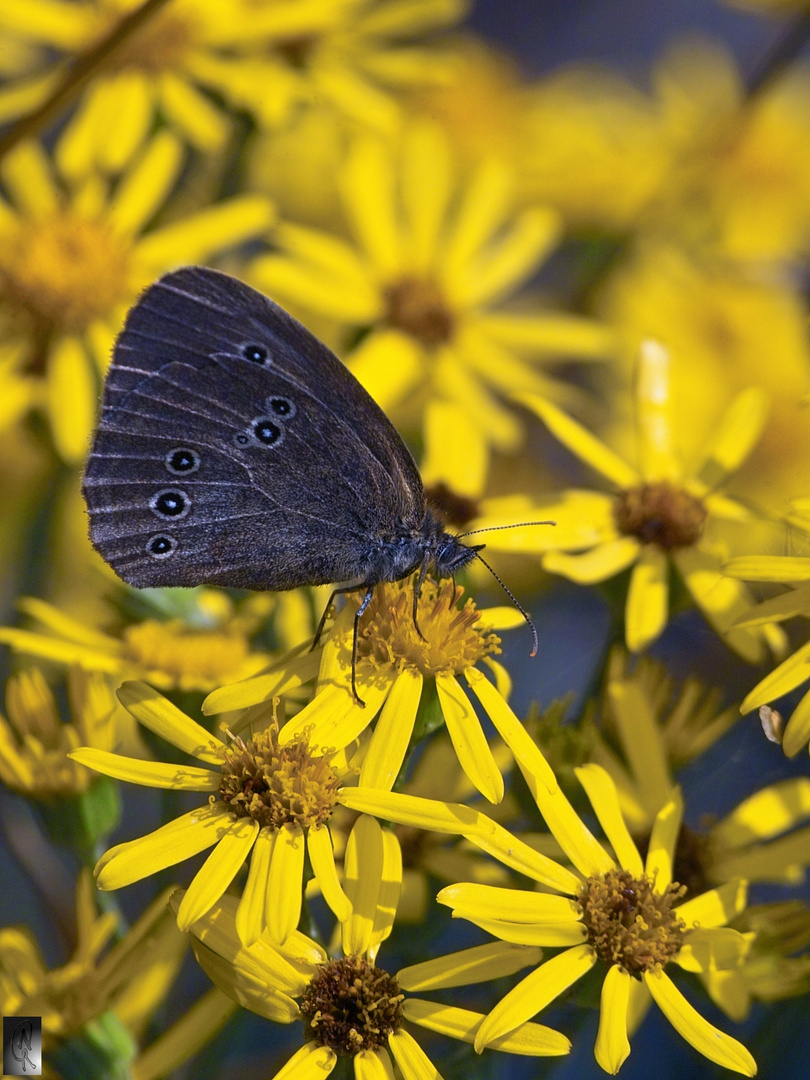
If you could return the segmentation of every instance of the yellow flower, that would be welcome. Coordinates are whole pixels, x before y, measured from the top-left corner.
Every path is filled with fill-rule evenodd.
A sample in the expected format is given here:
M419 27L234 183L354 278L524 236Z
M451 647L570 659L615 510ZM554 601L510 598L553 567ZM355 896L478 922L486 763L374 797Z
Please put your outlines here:
M368 331L348 361L353 371L384 409L419 418L430 405L439 408L433 422L424 415L427 456L438 455L444 463L444 475L427 475L428 482L444 478L457 492L478 495L483 485L489 449L514 450L521 439L521 423L499 400L504 393L520 390L561 394L560 387L538 369L538 361L566 356L601 359L611 351L611 335L595 321L568 314L526 314L501 309L502 300L517 292L544 261L559 237L559 221L552 211L538 207L513 211L509 170L498 161L488 158L460 183L446 135L436 125L416 120L396 144L369 137L356 139L339 177L343 211L352 236L349 240L307 227L284 223L273 236L281 251L258 257L251 266L255 284L300 310L336 320L348 332Z
M183 153L179 142L166 130L153 137L116 184L108 183L95 174L71 183L56 171L40 143L23 143L2 159L0 174L9 199L0 198L0 323L5 337L21 351L17 361L26 378L42 388L42 401L58 452L73 463L85 455L96 412L98 375L106 369L113 339L125 311L142 287L165 269L186 262L198 262L263 232L273 220L269 201L258 196L236 196L164 226L145 231L148 222L169 195L182 167Z
M23 598L18 605L24 613L42 625L42 631L0 627L0 642L8 643L16 652L58 663L75 664L118 680L135 677L146 679L163 688L208 691L228 678L245 677L261 669L268 661L267 654L251 651L250 637L267 611L268 597L259 596L235 609L225 594L214 590L195 590L194 606L189 608L186 621L175 617L164 621L152 618L125 626L114 635L87 625L42 600L33 597Z
M738 625L756 627L765 622L780 622L798 615L807 615L810 610L810 566L810 559L802 557L778 556L749 556L729 560L724 569L728 575L750 581L781 583L793 586L789 591L764 601L738 619ZM759 682L746 696L740 707L742 714L767 707L767 703L772 702L805 683L810 675L807 667L810 656L810 642L806 642ZM780 738L785 754L792 757L810 740L810 691L807 691L796 706Z
M674 565L698 609L733 649L752 662L762 658L766 640L775 648L782 643L779 630L769 626L748 630L733 626L735 620L752 602L745 587L722 574L722 552L708 531L716 520L746 523L757 518L746 506L718 490L750 453L766 420L765 394L753 387L735 397L693 466L687 470L678 458L669 388L669 358L665 350L652 341L644 343L639 360L635 396L637 447L635 462L625 461L576 421L537 395L523 395L519 398L543 420L554 436L606 480L611 492L572 490L544 503L543 511L558 523L546 532L514 530L508 544L544 550L543 567L584 585L604 581L632 566L625 610L626 642L631 651L639 651L652 644L665 628L668 618L670 565ZM500 544L503 533L492 533L491 546Z
M250 110L259 122L276 126L288 120L297 106L325 100L337 113L383 129L394 125L400 115L392 92L401 86L416 86L446 77L449 61L440 51L415 43L414 38L458 21L465 13L466 0L310 0L228 0L172 0L141 25L105 60L69 121L60 151L60 164L66 174L78 177L97 167L114 173L126 167L145 141L158 115L200 152L212 154L222 150L232 125L203 89L212 91L233 107ZM90 50L138 6L134 0L11 0L0 9L0 28L10 33L10 51L37 58L25 75L14 80L0 95L0 117L6 119L23 113L46 98L65 68L54 69L48 58L55 51L66 59ZM36 53L29 46L45 47Z
M433 991L513 974L538 958L539 950L495 943L439 957L392 974L376 963L379 947L392 931L401 879L400 851L394 836L365 815L356 824L348 844L346 887L352 902L350 914L342 923L342 956L331 957L313 940L297 932L282 946L275 946L265 937L248 949L241 945L235 926L235 899L227 895L191 927L193 949L202 968L221 989L245 1007L276 1023L302 1022L304 1043L281 1070L284 1077L329 1076L342 1056L351 1059L356 1080L374 1076L394 1076L392 1058L405 1080L438 1075L434 1065L407 1029L412 1024L471 1044L483 1014L413 996L413 991ZM539 1024L525 1023L494 1043L493 1049L530 1056L564 1055L570 1051L570 1041L560 1033Z
M745 1047L707 1022L683 996L664 969L672 962L691 972L737 967L749 945L741 933L722 927L745 907L746 883L737 881L684 901L685 888L672 881L674 851L682 819L682 803L676 791L655 819L647 859L643 862L619 809L617 792L609 776L600 766L590 764L576 771L615 855L615 860L596 840L559 790L550 794L540 778L522 770L550 830L581 876L565 895L498 888L468 883L450 886L439 892L438 900L452 908L454 917L464 917L505 942L565 949L540 965L504 996L477 1029L475 1045L479 1050L527 1021L598 964L605 970L595 1055L602 1069L616 1074L629 1054L628 1023L650 996L679 1033L706 1058L751 1077L757 1066Z
M358 629L356 679L359 702L352 692L352 653L354 606L347 603L336 620L321 651L279 662L267 673L211 693L202 707L206 713L217 713L269 700L318 675L318 689L311 702L286 724L279 737L283 744L308 732L310 743L322 749L348 746L377 719L360 771L360 785L390 790L400 773L421 707L430 714L430 728L444 720L462 769L478 791L495 804L503 797L503 780L476 713L472 700L478 701L511 751L540 768L545 764L506 700L510 684L507 672L491 656L499 651L499 640L490 628L513 626L523 621L517 611L502 608L478 612L470 598L461 609L458 605L464 590L447 580L439 584L426 579L419 600L417 616L423 639L415 627L412 613L414 579L378 585ZM494 685L476 667L482 662L495 677ZM548 785L557 786L552 773L545 765ZM472 694L462 685L461 675Z
M83 743L107 751L116 744L120 735L116 714L119 706L106 681L75 666L68 673L68 694L73 722L62 723L53 694L39 669L31 668L9 679L6 686L6 703L8 721L0 716L0 779L8 788L39 800L50 801L84 792L91 785L92 773L68 759L67 754Z

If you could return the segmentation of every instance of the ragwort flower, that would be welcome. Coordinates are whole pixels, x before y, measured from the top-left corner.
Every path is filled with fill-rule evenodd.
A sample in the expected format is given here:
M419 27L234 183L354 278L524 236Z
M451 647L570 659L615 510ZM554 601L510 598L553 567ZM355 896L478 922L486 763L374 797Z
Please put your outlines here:
M41 630L0 627L0 640L19 653L58 663L79 665L87 670L102 673L115 680L142 678L160 687L207 692L229 678L245 677L261 669L269 659L268 655L251 649L250 638L261 618L267 614L268 600L264 595L252 598L236 608L224 593L211 589L198 589L188 619L173 618L163 621L151 617L125 626L115 633L102 630L76 619L43 600L32 597L22 598L18 605L22 612L40 624Z
M405 411L417 419L430 401L446 406L441 415L441 452L449 485L469 495L470 475L482 487L489 448L513 450L522 438L519 420L501 402L502 395L522 390L560 395L562 388L538 368L543 359L574 356L586 359L604 358L611 350L610 332L592 320L558 313L525 314L502 310L500 305L533 275L559 239L560 225L556 214L540 206L514 211L509 170L493 158L481 163L463 183L454 165L446 135L436 126L422 120L407 127L398 143L359 137L349 152L339 178L343 209L351 239L284 222L273 235L280 252L258 257L252 265L252 279L261 288L303 310L333 319L348 332L368 331L348 361L353 371L386 412ZM433 431L425 426L430 457Z
M517 611L502 608L479 612L471 599L459 608L463 590L448 579L438 584L426 578L416 610L421 638L412 615L414 578L378 585L358 628L356 678L359 702L352 692L352 653L354 606L347 603L333 625L321 650L280 662L267 673L216 691L205 700L204 712L217 713L269 700L318 674L317 691L311 702L286 724L279 736L283 744L307 731L314 747L348 747L379 715L361 767L360 785L390 790L401 770L424 694L433 695L432 710L444 720L462 768L473 784L491 802L499 802L503 795L503 780L470 699L477 699L512 752L545 771L548 785L556 788L556 780L506 701L510 684L508 674L492 657L499 652L499 640L491 628L513 626L522 619ZM485 664L495 676L494 684L477 668Z
M205 91L209 90L232 106L249 110L260 123L276 126L289 120L295 109L314 101L327 102L337 114L384 130L396 124L399 114L393 91L403 86L418 86L446 77L450 58L418 38L456 22L465 14L466 0L311 0L228 0L172 0L131 33L99 69L68 123L60 152L60 166L71 176L83 175L96 168L115 173L126 167L145 141L158 116L199 151L210 154L222 150L231 127L225 113ZM27 51L36 61L0 94L0 116L11 118L43 100L60 75L49 61L53 49L66 59L86 52L109 34L136 6L135 0L11 0L0 9L0 27L11 34L8 48L21 54L27 45L44 46L46 52Z
M479 1050L536 1014L597 964L605 970L595 1056L604 1071L616 1074L629 1054L628 1024L651 996L678 1033L710 1060L752 1077L756 1072L755 1062L744 1046L706 1021L681 993L664 969L672 962L693 973L738 966L748 947L747 939L724 925L745 908L746 884L738 880L684 901L685 888L672 880L674 851L683 813L677 791L655 818L647 858L643 861L622 817L615 787L601 766L587 765L576 771L615 855L615 859L591 834L560 790L551 794L537 778L522 770L551 832L582 877L567 896L470 884L451 885L439 892L438 900L452 908L454 917L466 918L503 941L565 949L531 972L496 1005L477 1030L475 1045Z
M42 389L42 401L58 452L71 463L84 457L96 414L98 374L106 370L114 337L128 308L141 288L167 268L185 262L200 262L217 252L263 233L272 221L272 207L266 199L252 195L234 197L164 226L147 230L148 223L173 188L182 166L183 152L177 140L166 130L156 135L116 183L108 183L95 174L75 183L58 173L42 146L35 141L21 144L3 158L0 172L5 195L0 197L0 327L5 338L20 349L18 363L26 379Z
M376 963L380 945L390 934L395 916L401 878L399 849L394 834L382 830L372 818L362 815L353 830L347 850L346 887L352 902L350 915L342 924L342 956L330 957L319 944L297 932L282 946L273 945L265 936L248 949L241 944L235 927L235 899L227 895L191 927L194 952L203 969L221 990L252 1011L276 1023L303 1022L303 1044L277 1075L292 1078L330 1075L341 1057L351 1059L355 1078L393 1076L393 1060L406 1080L440 1075L407 1028L412 1024L471 1044L483 1014L412 996L414 992L466 985L511 974L537 960L539 950L499 942L443 956L392 974ZM570 1051L570 1041L556 1030L526 1022L492 1044L493 1049L531 1056L564 1055Z
M752 662L762 659L767 641L773 647L781 647L782 635L774 626L743 630L733 623L752 601L746 588L722 573L722 552L707 533L713 521L749 522L754 517L750 508L717 490L749 454L766 420L765 396L754 387L736 397L704 447L696 464L688 471L677 457L669 392L669 357L659 345L647 341L642 348L637 373L635 404L637 452L634 464L621 458L576 421L538 395L523 395L519 398L541 418L555 436L607 481L611 492L572 490L544 503L543 511L556 520L556 528L547 532L511 536L507 543L545 549L543 568L582 584L601 582L632 567L625 609L626 644L633 652L647 648L664 630L668 618L670 565L675 567L698 609L733 649ZM501 534L492 533L491 546L501 544Z
M338 789L346 768L343 755L313 756L304 737L279 745L277 725L266 708L255 709L251 717L260 729L248 739L234 738L223 744L145 683L127 682L118 691L121 702L142 724L203 764L197 767L141 760L83 747L70 754L73 759L108 776L152 787L210 793L208 802L145 836L113 847L97 862L96 877L100 889L119 889L214 846L214 850L194 878L178 910L178 925L185 930L221 897L250 855L250 869L236 919L240 939L251 944L267 929L272 939L282 943L297 927L301 909L305 853L309 858L324 897L338 917L346 915L348 901L339 883L327 823L338 800Z

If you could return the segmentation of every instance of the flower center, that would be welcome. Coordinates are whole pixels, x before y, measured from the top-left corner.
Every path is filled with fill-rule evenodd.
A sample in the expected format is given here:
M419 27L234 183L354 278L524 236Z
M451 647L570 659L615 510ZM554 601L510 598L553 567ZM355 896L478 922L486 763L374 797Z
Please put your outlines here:
M353 1056L362 1051L380 1049L401 1026L403 997L394 976L360 958L350 956L328 961L317 969L301 998L300 1007L307 1037L343 1056Z
M696 543L701 536L707 515L707 511L702 500L664 480L628 489L618 495L614 504L614 518L618 529L622 534L636 536L643 543L656 544L665 550L690 546Z
M308 743L302 739L279 748L277 727L272 727L244 742L238 738L226 750L220 796L237 816L251 816L261 825L277 830L286 824L295 824L303 829L320 825L330 818L335 805L340 779L331 767L327 758L311 756Z
M118 71L127 68L154 74L182 69L195 39L194 28L191 18L170 10L165 10L149 20L129 37L110 57L110 67Z
M653 881L646 875L636 879L628 870L618 869L588 878L580 894L584 923L589 933L589 942L601 959L611 964L617 964L637 979L645 971L659 971L680 951L686 926L671 909L673 904L686 893L685 887L673 882L663 893L655 892Z
M161 673L169 678L172 684L184 689L208 690L236 674L249 656L248 640L242 635L235 633L188 631L180 619L167 621L147 620L141 623L127 627L122 634L126 659L144 669Z
M679 831L673 862L673 877L685 887L689 895L699 895L711 884L707 870L712 858L710 839L683 824ZM635 839L641 857L645 860L649 845L650 835L646 834Z
M22 318L26 329L55 328L62 331L82 330L95 319L106 316L129 297L129 251L120 237L104 222L80 218L66 211L58 211L45 218L27 222L0 248L0 296L12 320Z
M412 613L415 576L402 581L377 585L368 609L362 620L358 640L358 658L379 669L393 665L399 670L410 663L424 675L434 675L440 672L461 673L488 655L500 653L500 640L497 635L477 627L481 614L470 597L462 607L458 606L464 590L448 579L438 583L429 578L424 581L417 609L418 624L424 639L417 632Z
M281 40L274 45L274 50L288 65L296 70L305 70L308 62L318 39L313 35L301 35Z
M413 277L404 277L398 282L387 287L384 294L386 307L385 321L415 338L426 347L434 347L448 342L453 335L454 319L438 286L432 280Z

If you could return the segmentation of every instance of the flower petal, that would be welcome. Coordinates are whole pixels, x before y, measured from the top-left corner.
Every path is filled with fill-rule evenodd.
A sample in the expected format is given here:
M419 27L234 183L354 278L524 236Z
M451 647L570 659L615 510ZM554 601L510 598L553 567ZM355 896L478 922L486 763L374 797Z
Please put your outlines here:
M184 752L215 765L221 765L223 760L222 745L213 736L145 682L129 681L122 684L117 693L120 702L136 719L151 731Z
M234 824L234 817L221 802L190 811L147 835L111 848L99 859L95 871L98 887L106 891L120 888L180 862L218 843Z
M406 665L397 675L379 716L362 765L359 780L360 786L391 790L400 772L412 733L423 685L423 677L419 671Z
M677 916L684 920L688 928L697 928L704 929L723 926L742 912L745 908L747 900L747 883L743 880L735 880L708 891L682 904L675 909Z
M601 991L599 1026L594 1051L596 1060L602 1069L613 1076L617 1073L630 1053L630 1045L627 1032L628 1010L631 976L616 964L609 966Z
M400 988L409 992L426 991L473 984L511 975L527 966L539 963L542 956L541 949L519 946L498 941L459 951L400 969L395 976Z
M269 871L272 853L277 834L265 825L258 833L252 849L247 880L236 912L235 926L240 942L247 947L253 945L261 936L267 925Z
M504 791L503 780L469 698L453 675L438 673L435 678L437 691L443 716L461 766L464 772L479 791L492 803L500 803Z
M635 876L641 876L643 869L641 857L628 829L621 812L616 787L608 773L601 766L591 763L574 769L576 775L586 792L599 822L613 848L620 865L631 872Z
M685 998L665 973L645 973L644 980L653 998L669 1021L682 1037L708 1059L734 1071L753 1077L758 1068L752 1056L741 1043L716 1028L703 1018Z
M403 1005L403 1012L407 1020L428 1029L472 1044L482 1019L482 1014L415 998L407 998ZM488 1045L493 1049L529 1056L546 1056L570 1053L571 1043L565 1036L551 1028L535 1023L524 1023L505 1035L493 1039Z
M364 956L370 945L376 916L384 865L385 853L382 831L377 821L365 813L356 822L349 836L344 861L344 888L352 906L351 917L342 924L342 946L345 955Z
M734 398L715 429L711 439L702 449L702 460L692 474L710 489L715 489L722 484L726 477L743 463L761 437L766 422L769 406L768 395L760 387L752 387L741 392Z
M810 777L792 777L764 787L738 804L732 812L711 829L711 843L726 849L741 847L759 840L768 839L794 827L810 816Z
M671 422L670 364L668 351L657 341L646 339L641 342L635 388L638 456L639 468L645 479L678 479L680 472L674 451Z
M740 712L746 713L788 693L810 677L810 642L807 642L780 664L754 687L740 705Z
M631 574L625 613L627 648L634 652L640 652L657 639L666 625L668 613L668 589L669 567L667 556L659 547L650 544L642 546L638 558Z
M479 1053L495 1039L512 1031L532 1016L539 1012L588 971L596 962L596 954L589 944L581 944L568 949L542 964L527 976L502 998L486 1016L476 1034L474 1046Z
M707 973L720 969L737 969L750 951L753 935L746 935L727 927L690 930L685 937L684 943L674 960L682 969L698 973ZM738 977L745 979L740 973Z
M312 1042L305 1042L274 1076L274 1080L322 1080L332 1072L338 1060L337 1056L331 1048ZM245 1006L250 1009L250 1004Z
M559 574L576 583L585 585L597 583L613 577L628 567L637 559L640 549L639 541L632 537L623 537L597 544L591 551L573 555L554 550L548 551L542 558L543 568L549 572Z
M300 655L289 654L264 673L214 690L203 702L202 712L206 715L241 709L259 702L268 701L277 696L282 696L317 677L320 661L320 652L307 650Z
M792 714L785 728L782 741L782 748L787 757L792 757L810 740L810 693L806 693L801 699Z
M142 760L88 747L83 747L69 753L68 757L102 774L145 786L178 790L203 791L218 791L222 781L222 774L207 769Z
M271 855L267 893L267 930L270 940L275 944L283 944L297 927L301 914L305 844L304 832L299 826L285 824L277 832Z
M499 919L520 924L531 924L537 922L563 922L580 921L581 909L577 902L567 897L474 883L458 883L443 888L439 894L439 902L452 907L454 915L465 918Z
M233 822L230 829L222 835L215 847L193 879L183 898L177 913L178 928L185 932L219 900L246 860L255 841L259 828L258 822L248 817L242 817Z
M324 899L338 921L343 922L351 916L351 904L343 889L338 878L331 835L327 827L323 825L318 827L310 827L307 833L307 848L312 868Z
M654 879L656 891L661 895L672 881L672 870L677 841L683 818L683 801L680 789L676 788L671 791L669 800L657 814L653 824L645 866L646 873Z

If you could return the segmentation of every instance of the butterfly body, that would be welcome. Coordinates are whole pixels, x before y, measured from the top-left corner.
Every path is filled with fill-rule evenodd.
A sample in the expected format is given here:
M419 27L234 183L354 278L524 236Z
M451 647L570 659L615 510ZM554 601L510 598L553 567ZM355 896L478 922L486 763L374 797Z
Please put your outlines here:
M338 582L357 587L401 579L417 569L446 576L473 559L477 550L448 533L427 504L422 481L410 453L382 411L340 361L307 330L267 298L236 279L203 267L189 267L169 273L147 289L131 310L116 344L82 488L90 515L90 540L121 578L137 587L213 584L267 591Z

